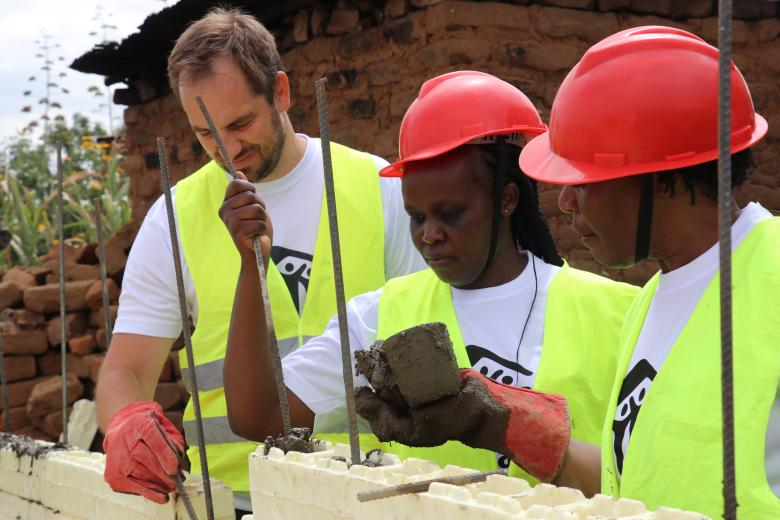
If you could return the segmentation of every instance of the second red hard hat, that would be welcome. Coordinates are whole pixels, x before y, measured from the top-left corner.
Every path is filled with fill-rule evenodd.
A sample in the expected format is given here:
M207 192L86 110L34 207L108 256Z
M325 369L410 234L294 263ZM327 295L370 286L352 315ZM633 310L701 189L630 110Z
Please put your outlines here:
M632 175L680 168L714 160L717 156L718 130L718 50L691 33L670 27L646 26L626 30L608 37L590 48L567 76L559 89L552 106L548 132L531 141L521 153L520 167L529 177L556 184L579 184L603 181ZM761 139L767 131L767 122L755 112L747 85L740 71L732 63L731 74L732 104L732 154L744 149Z
M411 104L402 121L399 139L399 160L382 170L381 176L403 176L404 166L410 162L433 158L472 141L499 135L518 134L525 140L544 132L546 128L531 101L519 90L510 84L492 75L474 71L459 71L438 76L425 82L422 86L416 100Z

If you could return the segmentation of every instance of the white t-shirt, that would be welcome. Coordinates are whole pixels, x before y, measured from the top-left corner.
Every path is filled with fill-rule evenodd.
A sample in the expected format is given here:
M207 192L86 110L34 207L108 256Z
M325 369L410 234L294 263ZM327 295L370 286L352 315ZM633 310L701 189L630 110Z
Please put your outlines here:
M503 285L483 289L465 290L451 288L454 307L471 365L485 375L505 384L529 387L533 385L542 349L547 290L550 282L560 268L529 254L529 264L518 277ZM283 359L283 370L286 386L315 413L315 431L339 431L345 416L345 401L338 320L335 316L329 323L323 335L311 339ZM353 368L355 350L370 348L377 338L378 306L382 289L351 298L346 307ZM362 375L355 379L356 386L365 386L369 383Z
M630 439L630 435L642 404L655 377L692 314L705 290L717 272L719 264L719 247L716 243L704 253L689 263L667 273L661 273L657 289L652 300L621 387L613 428L613 447L618 475L622 472L623 461ZM767 469L776 491L780 496L780 416L780 401L776 400L767 437ZM738 246L755 224L770 217L770 213L757 203L750 203L740 213L732 228L732 250Z
M324 189L324 178L320 143L302 134L295 134L307 140L307 147L299 163L283 178L256 184L257 192L264 200L272 218L274 230L274 242L271 255L288 286L300 312L303 308L319 221ZM131 250L125 271L118 315L113 333L129 333L175 339L182 330L169 229L164 199L160 197L148 212ZM378 178L381 190L385 229L385 275L390 278L414 272L425 267L425 263L413 245L409 231L409 218L404 209L399 178ZM198 304L194 284L182 254L182 263L185 292L190 313L197 322ZM378 170L388 164L385 160L372 156Z

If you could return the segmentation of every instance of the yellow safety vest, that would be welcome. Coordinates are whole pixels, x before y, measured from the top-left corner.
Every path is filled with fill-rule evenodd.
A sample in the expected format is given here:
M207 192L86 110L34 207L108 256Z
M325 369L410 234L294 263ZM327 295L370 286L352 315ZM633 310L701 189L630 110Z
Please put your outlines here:
M618 374L610 401L601 443L602 471L602 490L605 494L642 500L650 508L669 506L703 513L714 519L722 516L722 437L719 290L719 274L712 280L651 385L637 417L625 456L621 482L617 477L612 444L612 424L621 384L659 280L658 274L645 287L627 316L618 367ZM780 518L780 500L768 485L765 464L765 438L770 412L780 380L780 274L780 219L774 218L756 224L733 253L733 348L735 423L736 483L739 518L744 520Z
M561 394L567 397L573 425L573 437L595 444L599 442L615 371L619 335L626 312L638 293L639 288L571 268L566 263L558 272L549 285L545 314L543 348L534 386L537 391ZM471 367L453 304L450 286L439 280L431 269L419 272L390 280L385 285L379 302L377 338L384 339L401 330L426 322L438 321L447 324L459 367ZM436 448L414 448L396 443L380 443L372 434L361 434L361 450L377 448L406 457L422 458L435 461L442 466L450 464L481 470L497 469L496 453L468 447L454 440ZM519 468L513 467L510 474L533 479ZM328 439L348 442L348 437L327 435Z
M183 253L194 283L199 309L198 321L192 339L210 475L226 482L237 492L249 491L247 457L258 445L233 433L228 424L222 377L227 338L240 263L239 255L227 230L218 215L228 182L227 174L213 161L177 184L176 193L176 211ZM333 143L331 149L335 183L345 292L348 297L380 288L384 282L384 221L379 180L375 163L370 155ZM287 286L275 265L271 261L267 273L269 296L280 349L288 351L304 342L306 338L321 334L336 311L331 248L326 203L323 199L306 301L301 315L296 310ZM183 418L186 437L191 445L188 454L193 472L200 472L200 461L195 440L194 412L190 401L185 409ZM187 369L187 360L182 349L179 359L184 373ZM308 146L320 146L319 140L313 138Z

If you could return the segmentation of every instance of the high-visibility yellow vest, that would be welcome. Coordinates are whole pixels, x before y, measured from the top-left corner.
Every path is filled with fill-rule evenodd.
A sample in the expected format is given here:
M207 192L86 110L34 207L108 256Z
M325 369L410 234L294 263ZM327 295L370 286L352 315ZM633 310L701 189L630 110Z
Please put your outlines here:
M708 286L646 394L634 426L624 460L622 480L618 481L612 445L612 426L621 384L659 280L657 274L645 287L627 317L618 366L618 374L610 401L601 444L602 470L602 490L605 494L642 500L650 508L669 506L703 513L714 519L722 516L722 439L719 274ZM780 219L774 218L756 224L733 253L733 342L736 484L739 518L744 520L780 518L780 500L768 485L765 463L765 438L770 413L780 379Z
M599 442L615 371L619 336L625 314L638 292L637 287L617 282L563 265L550 283L547 295L542 352L534 386L537 391L561 394L567 397L573 425L573 437L595 444ZM384 339L404 329L423 323L437 321L447 324L459 368L471 367L452 301L451 287L437 278L433 271L425 270L390 280L385 284L379 303L377 338ZM414 448L396 443L381 443L371 434L361 434L361 449L366 450L377 448L406 457L422 458L434 461L442 466L450 464L481 470L497 469L496 453L469 447L453 440L435 448ZM514 466L510 474L532 478ZM348 437L325 436L330 439L348 443ZM506 324L515 328L515 322Z
M222 377L227 338L240 262L239 253L218 214L228 182L227 174L213 161L177 184L176 193L176 213L184 257L193 280L198 301L199 317L192 339L210 475L226 482L237 492L248 491L247 457L258 445L233 433L228 424ZM381 287L384 282L384 221L379 180L375 163L370 155L333 143L331 149L336 193L345 294L349 297ZM268 289L276 333L281 350L288 351L304 342L306 338L321 334L336 311L331 248L326 202L323 198L306 301L302 313L297 311L285 282L272 261L267 269ZM200 472L200 461L195 440L194 412L190 401L185 409L183 419L187 439L191 446L188 453L193 472ZM180 359L183 372L188 369L186 357L182 349ZM320 146L319 140L313 138L308 146Z

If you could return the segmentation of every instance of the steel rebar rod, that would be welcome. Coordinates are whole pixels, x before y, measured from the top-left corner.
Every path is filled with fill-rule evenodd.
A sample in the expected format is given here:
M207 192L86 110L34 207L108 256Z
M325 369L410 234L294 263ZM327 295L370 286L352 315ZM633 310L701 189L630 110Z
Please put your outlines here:
M376 500L414 493L426 492L432 483L442 483L454 485L465 485L485 481L488 476L495 474L503 474L502 470L487 471L446 477L435 478L427 480L397 485L370 491L361 492L357 494L358 502L364 502Z
M190 520L197 520L197 516L183 482L179 473L174 474L175 483L179 494L182 498ZM167 437L162 426L156 416L154 412L150 413L151 418L163 439L165 440L171 450L179 461L179 469L181 469L181 462L180 455L178 451Z
M349 438L352 464L361 464L360 443L358 432L351 351L349 336L340 247L336 201L330 145L328 114L328 101L326 88L327 78L322 78L315 82L315 87L318 111L327 204L330 237L334 276L337 312L339 327L342 358L342 371L345 393L349 432Z
M2 399L4 422L4 431L11 434L12 426L10 414L10 400L9 396L8 383L6 379L5 368L4 347L4 343L2 331L0 331L0 384L2 387Z
M62 146L58 145L56 150L57 184L57 214L59 257L59 293L61 357L62 397L62 443L67 445L68 441L67 384L67 335L65 289L64 233L63 210L64 201L63 186Z
M171 243L177 286L185 349L189 370L187 370L196 425L197 442L204 486L207 516L208 520L214 520L214 514L205 442L201 412L194 354L191 339L191 331L184 287L178 237L172 199L171 189L164 138L158 136L157 144Z
M721 362L721 372L723 479L724 520L733 520L737 519L737 507L735 473L734 417L733 393L732 276L731 226L733 217L732 200L731 144L731 81L732 29L732 0L719 0L719 18L718 139L718 174L720 286Z
M281 357L275 332L267 285L265 266L262 251L260 245L260 238L256 236L253 240L253 244L260 285L260 295L264 310L272 365L279 399L283 430L285 436L290 435L291 427L290 413L282 367ZM197 95L196 100L203 115L207 122L210 131L217 144L219 152L223 159L229 175L234 179L239 178L216 126L201 97Z
M100 272L100 276L102 291L102 300L104 324L104 332L106 349L110 346L112 336L107 278L105 255L104 236L102 217L102 206L100 198L96 197L94 200L97 243Z

